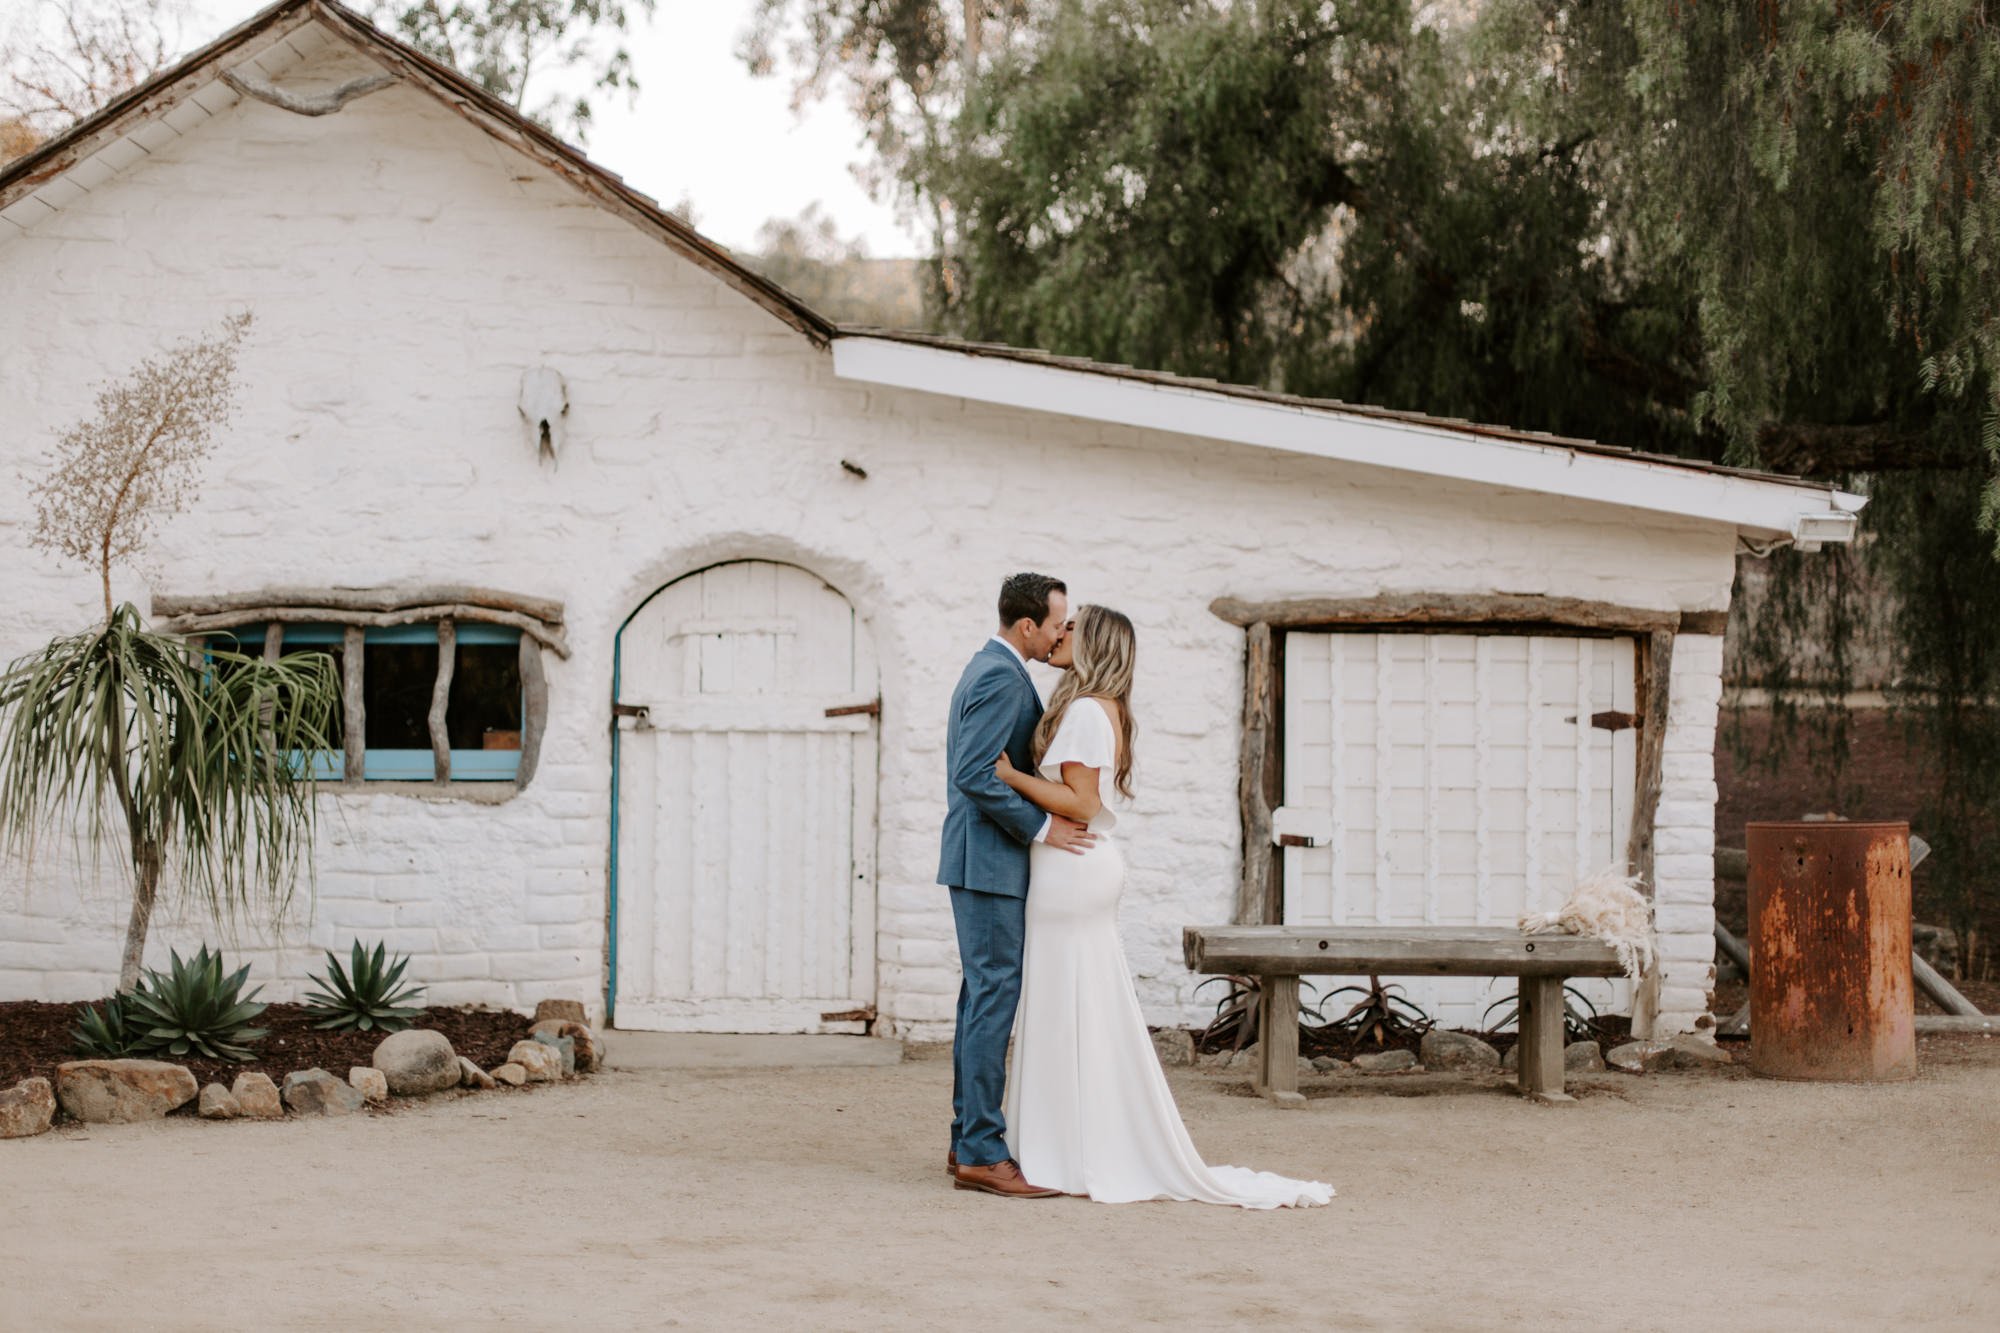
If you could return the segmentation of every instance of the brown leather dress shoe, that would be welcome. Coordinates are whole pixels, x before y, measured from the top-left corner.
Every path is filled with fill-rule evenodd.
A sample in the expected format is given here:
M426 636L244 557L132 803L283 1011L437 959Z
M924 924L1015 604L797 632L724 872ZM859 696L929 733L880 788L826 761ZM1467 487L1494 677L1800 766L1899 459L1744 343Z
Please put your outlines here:
M958 1165L958 1158L955 1150L948 1150L947 1159L947 1173L955 1177Z
M954 1173L956 1189L978 1191L1012 1198L1037 1198L1060 1197L1061 1191L1038 1187L1026 1181L1017 1164L1009 1158L993 1164L981 1166L958 1165Z

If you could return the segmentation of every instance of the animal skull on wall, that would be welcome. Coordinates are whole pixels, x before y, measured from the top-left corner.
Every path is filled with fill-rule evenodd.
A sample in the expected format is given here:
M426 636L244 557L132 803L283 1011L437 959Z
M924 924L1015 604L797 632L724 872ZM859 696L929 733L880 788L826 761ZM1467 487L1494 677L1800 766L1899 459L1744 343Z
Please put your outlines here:
M565 420L568 409L566 385L559 372L544 366L528 370L523 375L519 401L519 409L538 448L538 456L555 462L565 434Z

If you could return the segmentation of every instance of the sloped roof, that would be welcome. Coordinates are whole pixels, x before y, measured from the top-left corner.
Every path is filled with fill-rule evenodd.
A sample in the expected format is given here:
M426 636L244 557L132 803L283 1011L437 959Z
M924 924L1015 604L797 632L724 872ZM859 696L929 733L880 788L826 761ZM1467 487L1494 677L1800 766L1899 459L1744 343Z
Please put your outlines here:
M834 347L836 374L849 378L1387 467L1725 522L1762 535L1793 535L1800 515L1826 519L1816 540L1846 541L1865 498L1820 483L1512 428L1283 393L1001 345L838 324L750 268L652 199L450 68L394 39L336 0L280 0L0 172L0 243L240 99L222 78L240 69L262 79L307 56L328 40L340 39L494 138L529 157L823 347ZM993 366L1011 365L1025 372L1002 383ZM1078 391L1087 376L1113 387L1099 392Z
M836 377L900 389L1210 439L1510 490L1579 499L1641 511L1727 524L1757 539L1792 538L1803 546L1850 541L1865 498L1820 483L1535 433L1275 393L1000 346L844 328L832 348Z
M463 76L382 32L365 18L333 0L279 0L0 172L0 241L74 195L63 188L66 175L101 152L143 157L150 137L153 147L240 99L220 78L242 65L261 78L256 62L276 52L282 62L311 52L299 35L315 21L485 132L555 172L602 206L655 235L675 252L713 274L822 346L834 336L836 325L773 282L761 276L647 196Z

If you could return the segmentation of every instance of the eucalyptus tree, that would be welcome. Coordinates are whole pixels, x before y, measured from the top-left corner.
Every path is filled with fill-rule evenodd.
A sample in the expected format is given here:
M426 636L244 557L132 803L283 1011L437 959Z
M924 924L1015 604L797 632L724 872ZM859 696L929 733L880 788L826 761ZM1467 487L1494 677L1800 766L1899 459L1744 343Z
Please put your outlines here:
M374 21L428 55L448 65L543 126L584 143L592 122L594 93L618 93L635 98L639 87L625 41L636 18L648 19L656 12L657 0L376 0L368 9ZM587 91L549 91L548 80L579 73L588 80Z

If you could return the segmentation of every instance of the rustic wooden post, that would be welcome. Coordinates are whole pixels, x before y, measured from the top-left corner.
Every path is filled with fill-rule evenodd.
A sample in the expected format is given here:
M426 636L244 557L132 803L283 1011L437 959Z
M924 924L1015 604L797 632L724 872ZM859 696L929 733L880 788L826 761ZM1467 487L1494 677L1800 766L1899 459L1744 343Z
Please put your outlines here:
M1239 765L1239 800L1244 843L1242 873L1234 916L1235 924L1271 924L1277 922L1274 855L1271 837L1272 813L1266 790L1266 775L1276 723L1276 670L1273 636L1269 624L1258 622L1247 626L1244 720Z
M1640 711L1635 802L1627 856L1628 872L1639 879L1648 898L1655 898L1655 824L1663 783L1664 751L1671 691L1670 686L1675 633L1671 628L1652 631L1644 641L1643 699ZM1632 1030L1635 1036L1650 1036L1657 1020L1660 982L1657 959L1633 988Z
M274 728L276 712L276 699L267 695L259 700L260 743L264 746L267 765L275 763L276 738ZM283 624L274 623L267 626L262 652L262 660L266 663L275 663L282 654L284 635ZM308 766L312 763L308 756Z
M343 682L344 782L359 782L365 778L365 710L363 686L364 629L356 624L345 628L343 643Z
M536 769L545 726L548 703L548 688L542 657L542 646L531 636L522 634L519 645L519 667L523 690L523 719L520 755L515 784L524 788L533 776Z
M1646 637L1642 684L1645 693L1640 711L1634 815L1628 845L1627 861L1631 874L1642 879L1649 894L1653 891L1654 861L1654 824L1662 788L1664 747L1670 691L1670 678L1675 635L1671 630L1655 630Z
M1255 1065L1255 1082L1262 1094L1282 1109L1300 1109L1306 1100L1298 1091L1299 1025L1299 976L1295 974L1275 974L1261 977L1258 1058Z
M450 742L446 724L446 715L450 687L455 667L455 622L445 617L437 625L438 664L428 716L428 729L434 755L434 781L440 784L449 783L451 774Z
M1539 1100L1571 1100L1564 1094L1563 999L1564 977L1558 976L1524 976L1519 980L1518 1047L1517 1085L1522 1093Z

